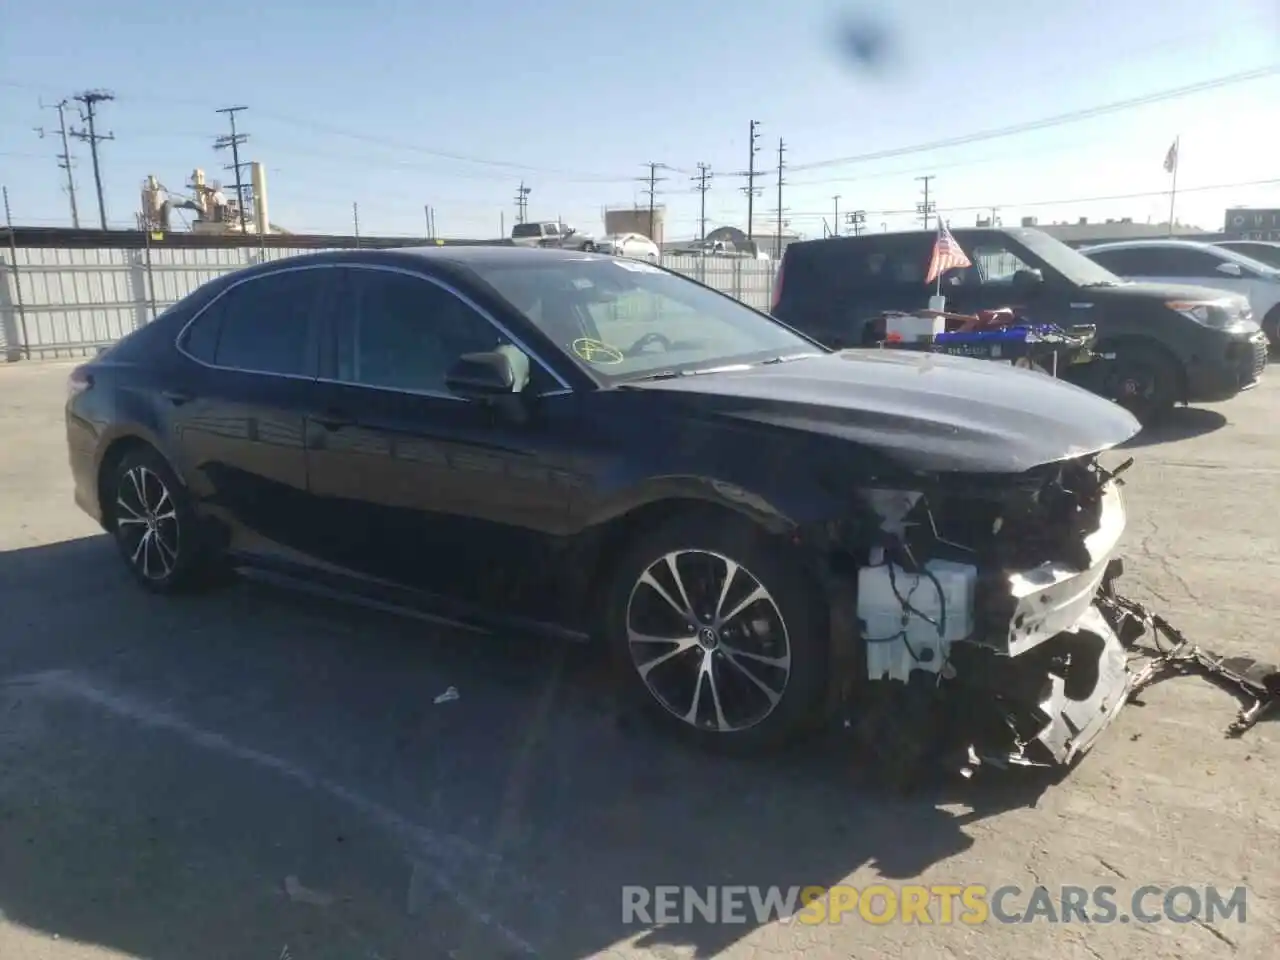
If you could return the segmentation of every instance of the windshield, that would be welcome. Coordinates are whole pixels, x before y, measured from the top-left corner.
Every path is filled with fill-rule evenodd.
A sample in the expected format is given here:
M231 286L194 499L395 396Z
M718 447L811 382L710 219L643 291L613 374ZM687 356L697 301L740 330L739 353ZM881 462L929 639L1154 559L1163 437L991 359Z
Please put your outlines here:
M623 381L661 374L675 375L707 369L824 352L820 347L738 301L663 269L638 261L584 258L559 260L537 264L474 264L474 271L585 369L607 381Z
M1125 281L1071 247L1042 231L1030 229L1010 233L1048 267L1078 287L1122 285Z

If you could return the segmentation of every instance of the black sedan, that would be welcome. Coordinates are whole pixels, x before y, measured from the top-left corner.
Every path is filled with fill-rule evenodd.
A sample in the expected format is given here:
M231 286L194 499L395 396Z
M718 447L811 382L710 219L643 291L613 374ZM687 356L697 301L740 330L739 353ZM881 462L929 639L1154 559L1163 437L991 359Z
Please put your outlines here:
M652 264L569 251L447 245L439 248L320 253L259 265L210 282L70 375L66 422L76 501L112 535L138 583L164 594L219 580L232 569L258 569L351 598L490 629L603 640L615 652L621 688L671 727L707 744L751 751L782 743L819 720L839 719L884 757L936 755L1062 765L1086 749L1126 697L1130 681L1119 640L1103 613L1125 515L1117 484L1095 456L1137 433L1138 425L1122 408L1048 376L981 361L883 351L830 351L739 301Z

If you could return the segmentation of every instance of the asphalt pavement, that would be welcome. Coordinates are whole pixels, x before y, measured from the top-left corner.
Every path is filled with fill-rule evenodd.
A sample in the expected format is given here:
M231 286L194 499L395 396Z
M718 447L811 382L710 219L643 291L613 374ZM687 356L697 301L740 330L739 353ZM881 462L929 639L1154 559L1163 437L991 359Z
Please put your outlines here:
M19 960L126 957L184 960L365 960L725 956L1058 958L1269 957L1280 935L1280 737L1270 721L1234 741L1223 737L1238 705L1231 693L1193 676L1162 682L1125 710L1092 753L1061 782L1001 774L903 799L861 784L846 752L826 743L771 761L732 762L694 754L616 715L597 655L588 650L466 634L249 582L192 598L146 596L127 578L106 537L72 505L61 411L68 363L0 364L0 958ZM1280 539L1280 444L1276 437L1280 379L1224 405L1180 411L1170 424L1125 453L1138 459L1128 478L1127 587L1196 639L1222 651L1280 659L1273 623ZM1247 887L1247 917L1178 923L871 924L854 913L837 924L624 922L623 886L820 885L919 884L1114 887L1121 902L1141 886Z

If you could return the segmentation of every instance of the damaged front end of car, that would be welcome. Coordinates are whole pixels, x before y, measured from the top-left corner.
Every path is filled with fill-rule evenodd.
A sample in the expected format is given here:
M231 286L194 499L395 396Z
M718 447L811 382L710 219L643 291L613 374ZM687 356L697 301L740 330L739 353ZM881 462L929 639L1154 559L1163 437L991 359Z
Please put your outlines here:
M1116 555L1126 523L1120 475L1132 461L1111 472L1092 454L1045 465L1018 475L939 475L908 490L868 489L861 492L856 608L862 658L860 682L851 687L846 724L881 762L906 779L937 762L968 776L980 765L1064 767L1088 750L1129 698L1136 679L1107 601L1122 565Z

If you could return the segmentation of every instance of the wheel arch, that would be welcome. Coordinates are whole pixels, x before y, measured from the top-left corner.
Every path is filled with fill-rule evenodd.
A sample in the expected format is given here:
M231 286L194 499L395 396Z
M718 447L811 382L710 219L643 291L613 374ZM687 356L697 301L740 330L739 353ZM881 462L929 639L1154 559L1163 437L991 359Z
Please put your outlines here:
M1186 402L1188 394L1188 376L1185 362L1173 351L1156 339L1138 334L1121 334L1107 337L1099 341L1093 349L1097 353L1117 352L1125 347L1135 348L1159 355L1170 363L1177 376L1176 400Z
M114 498L111 497L106 485L114 470L127 454L133 451L143 449L153 451L165 461L181 484L182 478L175 465L153 438L137 432L120 433L105 443L98 461L96 477L96 490L104 529L110 530L114 517Z

